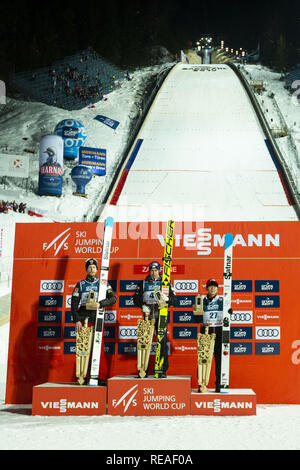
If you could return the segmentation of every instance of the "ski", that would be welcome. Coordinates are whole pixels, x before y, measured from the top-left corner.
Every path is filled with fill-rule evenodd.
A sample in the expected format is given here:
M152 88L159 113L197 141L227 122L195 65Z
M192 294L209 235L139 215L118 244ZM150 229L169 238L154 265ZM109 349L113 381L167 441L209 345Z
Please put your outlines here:
M164 358L161 354L161 344L167 333L167 325L168 305L163 301L163 297L161 294L169 295L169 290L171 271L172 256L173 250L174 228L174 221L170 220L167 223L165 241L163 262L162 283L162 287L161 291L156 292L156 296L159 306L159 313L157 337L157 344L155 360L154 375L155 378L160 378L163 373L163 368Z
M232 279L232 258L233 236L230 232L225 235L224 267L224 272L223 277L224 281L223 304L223 317L222 338L221 361L221 367L220 390L221 393L228 393L229 389L229 374L230 352L230 315L231 301Z
M112 237L113 225L114 221L112 217L107 217L104 224L104 231L102 249L102 255L99 279L98 302L106 298L110 255L110 250ZM97 308L96 315L94 333L91 364L89 385L95 386L98 385L98 380L100 364L100 357L103 338L104 317L105 309L103 308Z

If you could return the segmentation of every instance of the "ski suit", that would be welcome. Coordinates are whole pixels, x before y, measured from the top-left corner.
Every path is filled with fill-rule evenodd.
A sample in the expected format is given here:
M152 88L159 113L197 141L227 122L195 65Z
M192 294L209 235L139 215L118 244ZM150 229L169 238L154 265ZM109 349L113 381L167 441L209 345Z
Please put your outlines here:
M195 315L195 321L202 324L200 328L200 333L205 333L205 326L209 326L209 334L214 333L216 334L214 350L215 364L215 373L216 381L215 379L216 390L220 389L221 369L222 336L223 312L223 297L218 295L217 295L212 298L210 298L206 295L203 300L203 305L204 315Z
M140 281L133 296L134 306L141 308L146 304L150 309L149 319L155 319L155 328L157 332L158 326L159 310L154 294L154 290L157 289L161 290L162 284L162 279L160 275L155 281L149 274L143 281ZM162 351L162 355L164 358L163 368L163 372L165 375L169 365L168 360L167 331L161 345ZM169 295L168 306L175 306L177 302L176 295L170 283L169 288Z

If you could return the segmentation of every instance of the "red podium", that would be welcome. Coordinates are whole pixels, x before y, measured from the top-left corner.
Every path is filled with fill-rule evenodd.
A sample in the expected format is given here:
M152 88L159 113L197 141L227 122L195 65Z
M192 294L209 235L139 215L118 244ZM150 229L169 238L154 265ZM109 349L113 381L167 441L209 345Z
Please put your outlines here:
M229 393L216 393L212 390L210 390L206 393L199 393L194 390L191 393L191 409L190 414L195 415L207 415L220 416L225 415L229 416L238 415L256 415L256 394L250 389L229 389Z
M142 379L135 376L117 376L108 380L108 415L135 416L148 416L185 415L190 414L191 376L170 376L166 378L156 379L152 376Z
M82 386L71 383L45 383L33 387L32 415L55 416L85 416L102 415L106 414L107 391L107 387Z

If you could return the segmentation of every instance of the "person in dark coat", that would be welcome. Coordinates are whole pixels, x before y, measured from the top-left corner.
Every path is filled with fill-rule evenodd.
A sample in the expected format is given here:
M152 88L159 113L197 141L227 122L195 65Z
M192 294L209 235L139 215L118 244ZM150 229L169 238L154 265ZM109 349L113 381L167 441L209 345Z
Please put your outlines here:
M96 310L90 310L86 309L89 293L92 289L96 295L96 299L98 298L99 284L99 279L97 276L98 264L96 259L91 258L85 261L85 266L87 274L86 278L75 285L71 299L71 308L73 320L75 324L76 333L81 331L85 318L88 318L89 323L95 324ZM104 349L104 341L102 341L101 350L101 355L98 385L106 385L107 375L108 375L107 364ZM97 303L99 307L102 308L112 305L117 301L116 297L111 287L108 282L106 293L106 298Z

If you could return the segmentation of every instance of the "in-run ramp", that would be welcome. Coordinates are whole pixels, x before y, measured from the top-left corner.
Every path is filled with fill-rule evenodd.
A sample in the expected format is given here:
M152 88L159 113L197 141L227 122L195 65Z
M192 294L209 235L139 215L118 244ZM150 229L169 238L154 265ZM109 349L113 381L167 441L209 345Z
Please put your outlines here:
M169 74L157 95L149 111L108 200L108 204L102 214L101 220L109 213L115 216L116 220L166 220L171 217L177 220L208 220L212 221L239 220L281 220L285 221L298 219L268 148L265 136L249 98L234 71L225 64L207 65L178 64Z

